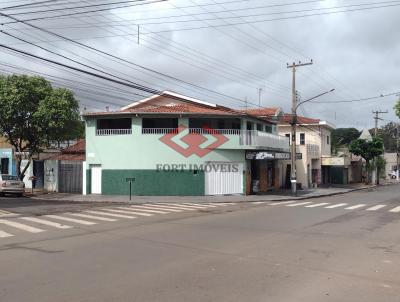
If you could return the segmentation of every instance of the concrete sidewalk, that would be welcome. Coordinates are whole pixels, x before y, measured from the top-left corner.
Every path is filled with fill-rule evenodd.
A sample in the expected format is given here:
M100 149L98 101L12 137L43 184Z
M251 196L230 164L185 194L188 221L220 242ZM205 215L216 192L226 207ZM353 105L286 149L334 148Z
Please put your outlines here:
M137 204L146 203L169 203L190 202L195 203L242 202L281 201L294 200L298 200L343 194L359 190L364 190L376 187L375 185L371 185L367 186L362 184L356 184L343 187L338 187L320 188L309 190L305 190L299 191L297 197L293 197L290 195L290 191L271 192L271 194L261 195L251 195L247 196L241 195L213 196L132 196L132 200L130 201L128 196L89 195L85 195L58 193L52 193L33 196L31 198L36 199L68 202L105 202L128 203L133 203ZM390 183L385 183L383 185L392 184Z

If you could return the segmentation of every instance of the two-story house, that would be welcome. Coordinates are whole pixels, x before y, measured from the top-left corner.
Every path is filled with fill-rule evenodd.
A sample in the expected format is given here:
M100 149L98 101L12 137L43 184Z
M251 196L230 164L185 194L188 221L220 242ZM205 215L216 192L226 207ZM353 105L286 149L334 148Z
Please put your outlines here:
M84 194L98 194L121 195L129 194L129 183L133 184L132 195L206 195L251 193L253 183L258 185L257 191L266 192L270 187L279 186L280 173L277 162L289 152L289 142L286 137L278 135L276 122L236 110L166 91L160 95L155 95L112 112L93 112L84 114L86 125L86 158L84 178Z
M331 158L331 132L335 127L328 122L317 119L298 116L297 119L298 124L296 127L296 149L297 157L296 161L297 179L297 183L303 188L308 188L322 184L328 184L331 178L330 176L331 170L329 166L324 166L324 162ZM245 112L261 117L278 121L278 134L287 137L291 141L291 127L290 123L292 118L290 114L284 114L281 108L262 108L258 109L250 109ZM279 161L279 169L284 172L281 175L281 183L283 187L290 188L291 159Z

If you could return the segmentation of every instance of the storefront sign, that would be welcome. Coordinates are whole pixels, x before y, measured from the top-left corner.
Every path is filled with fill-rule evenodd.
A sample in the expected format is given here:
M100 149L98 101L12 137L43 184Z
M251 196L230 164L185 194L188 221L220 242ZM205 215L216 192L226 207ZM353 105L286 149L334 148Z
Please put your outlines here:
M290 159L290 155L289 153L273 152L263 151L259 151L261 152L247 152L246 155L246 159L253 160L275 160L273 159L280 160L286 160Z

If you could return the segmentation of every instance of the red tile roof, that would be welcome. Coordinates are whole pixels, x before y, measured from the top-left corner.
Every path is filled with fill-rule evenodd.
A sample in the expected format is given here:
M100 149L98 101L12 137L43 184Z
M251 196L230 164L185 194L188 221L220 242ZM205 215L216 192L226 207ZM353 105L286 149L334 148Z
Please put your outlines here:
M85 156L86 148L85 139L79 139L77 143L61 151L61 153L55 155L48 158L50 160L64 160L79 161L83 161L85 160Z
M300 124L319 124L320 120L321 119L317 119L300 116L298 114L297 119L297 123ZM284 114L280 122L283 123L290 123L292 119L292 115L290 114Z
M244 110L244 112L245 112L252 115L259 116L271 117L276 116L280 108L276 107L272 107L270 108L264 107L266 108L255 108Z
M152 105L136 107L129 108L121 111L125 113L129 112L130 113L191 113L189 114L197 113L201 114L224 115L243 115L243 113L239 111L225 107L219 106L214 107L191 104L176 104L172 105Z

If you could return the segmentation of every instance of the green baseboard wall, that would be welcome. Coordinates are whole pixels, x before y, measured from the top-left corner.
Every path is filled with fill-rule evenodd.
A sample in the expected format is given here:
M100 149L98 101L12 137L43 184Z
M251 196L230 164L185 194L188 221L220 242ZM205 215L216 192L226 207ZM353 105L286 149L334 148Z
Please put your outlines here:
M135 182L132 183L132 195L141 196L203 196L205 192L205 177L204 172L198 170L196 174L192 171L177 171L171 172L151 170L102 170L102 195L129 195L129 182L126 181L127 178L135 178ZM88 183L88 192L91 192L90 187L90 170L87 175Z

